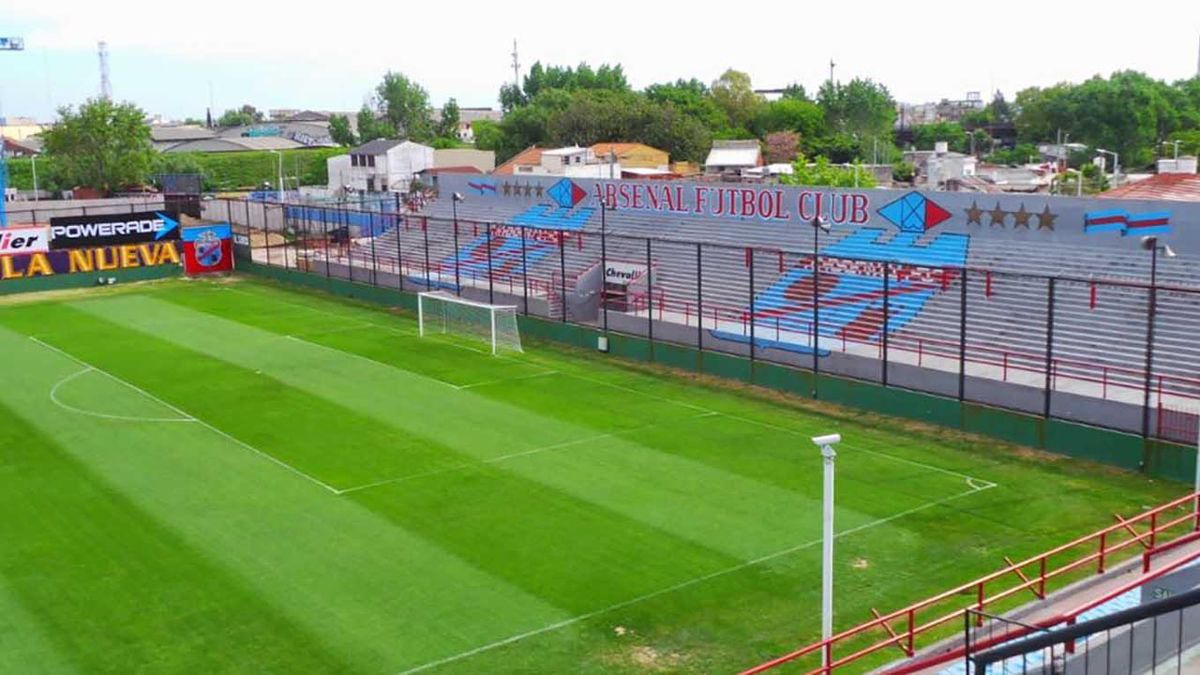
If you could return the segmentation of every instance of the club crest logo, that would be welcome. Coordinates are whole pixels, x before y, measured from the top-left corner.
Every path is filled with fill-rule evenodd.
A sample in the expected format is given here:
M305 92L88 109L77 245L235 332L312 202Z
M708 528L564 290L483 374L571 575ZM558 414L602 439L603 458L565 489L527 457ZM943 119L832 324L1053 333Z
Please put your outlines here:
M213 267L218 266L221 262L223 257L222 246L222 241L213 230L206 230L198 235L195 241L195 252L196 258L200 265L207 267Z
M904 232L923 233L952 217L950 212L918 192L913 191L889 203L878 209L877 213Z

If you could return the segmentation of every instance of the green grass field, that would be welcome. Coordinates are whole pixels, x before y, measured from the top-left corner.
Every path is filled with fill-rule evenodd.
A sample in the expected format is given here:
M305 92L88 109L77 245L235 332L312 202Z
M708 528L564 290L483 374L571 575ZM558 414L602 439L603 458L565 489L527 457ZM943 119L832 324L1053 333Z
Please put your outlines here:
M997 567L1003 555L1031 554L1108 523L1114 511L1130 513L1184 493L1183 487L1077 462L840 411L820 413L774 396L691 381L552 345L527 343L525 355L489 357L473 343L445 337L418 338L413 317L244 279L228 281L173 281L36 298L9 298L0 312L0 672L270 672L403 673L733 671L812 639L819 631L821 459L807 437L836 430L845 436L838 463L837 624L846 627Z

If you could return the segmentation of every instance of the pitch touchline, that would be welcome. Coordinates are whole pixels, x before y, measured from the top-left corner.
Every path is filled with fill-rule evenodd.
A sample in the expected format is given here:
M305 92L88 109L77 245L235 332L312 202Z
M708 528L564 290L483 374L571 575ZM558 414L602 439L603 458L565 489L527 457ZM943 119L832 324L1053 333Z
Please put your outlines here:
M73 361L137 392L221 436L265 459L337 495L337 489L271 455L252 446L205 421L190 414L176 406L121 378L91 364L53 345L47 343L33 336L29 336L29 339L45 348Z
M59 407L73 413L104 419L119 421L155 423L186 423L193 422L196 420L190 417L158 418L118 415L83 409L65 403L58 398L58 390L64 385L88 373L96 371L90 365L79 371L63 378L53 385L49 393L50 400Z
M407 475L343 489L336 493L340 495L392 484L473 468L486 464L494 464L518 458L566 448L593 441L619 437L625 434L643 431L660 426L656 424L650 424L623 430L590 436L582 438L516 452L475 462L458 464L448 467ZM695 418L710 416L711 413L703 413Z
M402 671L398 675L406 675L427 670L451 663L532 637L551 632L620 609L736 572L803 550L821 543L819 538L733 566L691 579L669 587L627 600L612 605L490 643L463 652ZM905 510L888 517L880 519L836 533L836 539L887 523L915 513L996 487L997 483L990 483L983 487L974 487L970 490Z

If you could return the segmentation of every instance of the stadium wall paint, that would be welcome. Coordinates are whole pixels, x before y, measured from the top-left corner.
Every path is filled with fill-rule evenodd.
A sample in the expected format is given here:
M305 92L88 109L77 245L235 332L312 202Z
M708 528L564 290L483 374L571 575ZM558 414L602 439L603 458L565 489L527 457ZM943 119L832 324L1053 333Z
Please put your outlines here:
M615 357L655 363L682 370L712 375L806 397L816 392L821 400L850 407L966 431L1067 456L1091 460L1141 472L1154 477L1190 482L1195 474L1196 448L1056 419L1050 419L919 392L822 374L815 378L810 371L667 343L653 343L644 338L609 332L609 354ZM377 304L415 310L416 295L393 288L382 288L302 271L284 269L243 259L240 270L257 276ZM528 337L552 341L593 351L602 330L529 316L519 316L521 331Z
M179 276L183 270L175 264L145 267L123 268L94 273L57 274L50 276L40 276L10 280L0 283L0 295L6 295L89 287L99 285L99 279L115 279L117 283L126 283L161 279Z

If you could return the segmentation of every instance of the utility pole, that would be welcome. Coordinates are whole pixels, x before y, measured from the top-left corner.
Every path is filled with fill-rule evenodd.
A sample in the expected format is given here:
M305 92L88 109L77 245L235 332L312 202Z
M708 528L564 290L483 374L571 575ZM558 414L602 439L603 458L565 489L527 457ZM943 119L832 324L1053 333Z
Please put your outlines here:
M831 92L833 87L834 79L834 75L835 63L832 57L829 63L830 69L829 84L830 82Z
M98 52L100 75L100 97L105 100L111 100L111 85L109 72L108 53L107 43L101 40L98 44Z
M7 181L6 149L2 137L0 137L0 227L6 227L8 223L5 198L6 197ZM24 39L20 37L0 37L0 51L24 51Z
M512 58L512 66L514 77L513 83L519 92L520 89L519 69L520 67L518 53L517 42L514 38L513 45L513 50L511 54Z

